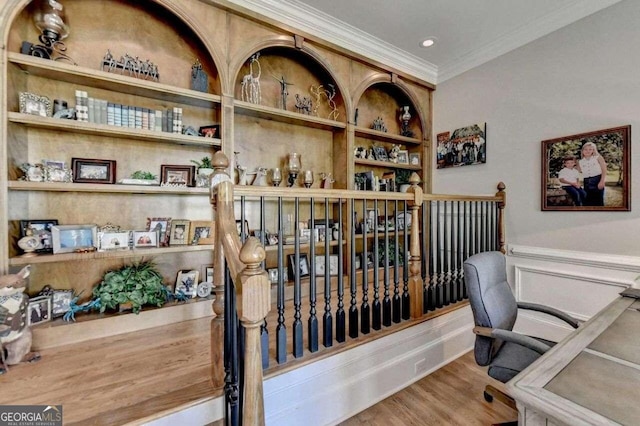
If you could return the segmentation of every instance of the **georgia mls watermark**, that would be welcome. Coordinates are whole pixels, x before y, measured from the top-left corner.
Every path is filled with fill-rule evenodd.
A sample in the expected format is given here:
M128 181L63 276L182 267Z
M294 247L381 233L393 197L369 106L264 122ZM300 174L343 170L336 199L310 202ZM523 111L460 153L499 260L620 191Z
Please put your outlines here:
M62 426L63 413L62 409L62 405L0 405L0 426Z

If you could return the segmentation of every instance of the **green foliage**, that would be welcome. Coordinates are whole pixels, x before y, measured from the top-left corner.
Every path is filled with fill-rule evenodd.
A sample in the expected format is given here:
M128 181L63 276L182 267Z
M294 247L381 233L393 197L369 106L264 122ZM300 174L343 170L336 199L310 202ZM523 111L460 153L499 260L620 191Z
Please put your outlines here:
M393 266L395 263L395 242L390 240L387 245L387 250L388 262L389 266ZM378 246L378 250L377 254L378 260L378 266L383 267L385 264L385 244L381 241ZM403 248L401 244L398 250L398 266L404 265L404 256L402 252Z
M212 161L210 157L203 157L200 161L194 160L189 160L196 165L198 170L203 168L208 169L213 169Z
M411 176L412 172L411 170L403 169L396 169L395 172L395 176L396 184L398 185L409 184L409 180Z
M167 299L165 288L160 273L156 270L155 265L152 261L142 261L142 262L123 267L117 270L107 272L104 276L102 281L94 288L93 293L94 298L100 298L101 302L100 312L104 312L107 308L116 310L119 304L127 303L131 303L133 308L133 312L137 314L143 305L155 305L159 307L163 305Z
M132 180L133 179L154 180L158 177L157 176L152 174L151 172L138 170L131 175Z

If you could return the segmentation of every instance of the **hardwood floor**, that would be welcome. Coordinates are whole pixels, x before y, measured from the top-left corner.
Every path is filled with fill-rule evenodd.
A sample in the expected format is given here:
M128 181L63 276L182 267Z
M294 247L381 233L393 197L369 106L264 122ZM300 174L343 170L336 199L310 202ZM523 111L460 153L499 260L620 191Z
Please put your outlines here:
M442 425L488 425L517 419L517 412L498 401L487 403L483 397L483 390L486 384L492 384L500 389L504 388L502 384L490 378L486 373L486 368L479 367L475 362L472 351L395 394L340 424L340 426L419 426Z

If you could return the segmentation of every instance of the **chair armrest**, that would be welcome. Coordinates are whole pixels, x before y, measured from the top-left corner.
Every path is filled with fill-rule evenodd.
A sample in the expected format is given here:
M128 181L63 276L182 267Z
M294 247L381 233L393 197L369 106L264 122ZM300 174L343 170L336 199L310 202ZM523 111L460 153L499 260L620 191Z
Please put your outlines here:
M501 339L502 340L520 345L528 348L542 355L548 351L551 347L532 337L507 330L475 326L473 330L474 333L482 336Z
M543 305L533 303L521 302L517 303L518 308L535 311L548 314L560 319L564 321L575 329L577 329L580 324L578 320L563 312L557 309Z

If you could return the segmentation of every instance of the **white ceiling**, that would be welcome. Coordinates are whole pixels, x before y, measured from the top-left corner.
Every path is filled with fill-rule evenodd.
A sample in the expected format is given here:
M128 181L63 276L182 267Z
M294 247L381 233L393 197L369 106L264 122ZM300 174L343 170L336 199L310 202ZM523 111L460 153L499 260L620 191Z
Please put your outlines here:
M229 0L234 3L247 7L293 27L384 63L432 83L441 82L611 5L621 0L251 0ZM428 37L437 37L437 44L427 49L419 47L419 42Z

